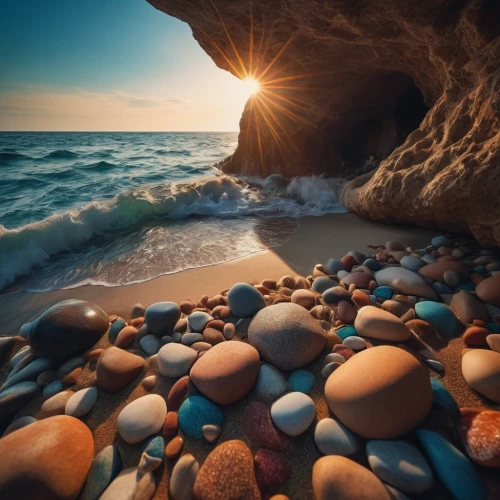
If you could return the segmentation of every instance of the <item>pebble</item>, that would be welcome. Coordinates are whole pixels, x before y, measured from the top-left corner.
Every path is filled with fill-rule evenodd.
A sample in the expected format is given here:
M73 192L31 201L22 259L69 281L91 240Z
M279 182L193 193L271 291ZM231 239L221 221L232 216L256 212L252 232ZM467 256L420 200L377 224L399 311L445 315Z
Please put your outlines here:
M355 354L353 350L349 347L345 345L341 344L339 345L335 345L332 350L332 353L336 353L341 355L346 361L352 357Z
M74 393L68 390L59 393L46 400L42 405L39 412L37 416L38 419L43 419L54 416L64 414L65 410L66 403Z
M350 456L358 452L361 447L361 442L359 438L346 427L337 419L333 418L324 418L318 422L315 429L314 436L315 443L319 450L324 455L333 455Z
M154 394L150 394L139 398L128 404L120 413L118 417L118 431L123 440L131 444L137 443L158 432L163 428L167 412L167 407L165 401L160 395Z
M82 356L78 356L70 359L60 365L57 371L57 375L61 378L73 372L76 368L83 367L86 362Z
M418 302L415 306L415 310L418 318L430 323L439 333L443 334L448 338L453 338L459 333L459 323L453 311L445 305L440 303L428 301L424 301L422 302Z
M40 390L38 384L35 382L29 381L25 381L19 383L0 393L0 416L8 415L15 412L36 396L40 394Z
M253 317L259 310L263 309L266 305L263 295L254 287L245 283L236 283L229 291L227 295L228 305L233 315L239 318L246 318Z
M55 367L54 361L46 358L38 358L29 363L28 365L18 371L14 374L11 374L0 388L0 392L5 390L21 382L36 380L39 375L45 371L50 370Z
M378 298L385 299L389 299L393 296L393 292L394 292L392 288L388 286L378 286L373 292L374 295Z
M60 380L54 380L46 385L43 389L43 395L44 399L47 399L64 390L64 385L62 381Z
M491 334L487 328L476 326L471 326L464 332L463 336L463 340L466 345L471 346L479 346L479 347L487 345L487 337Z
M118 475L111 483L99 499L100 500L134 499L135 500L148 500L153 497L156 485L153 474L150 472L143 474L139 471L138 467L133 467L122 470Z
M346 323L352 323L356 319L357 311L351 303L343 300L338 303L338 309L337 314L339 319Z
M200 342L204 342L204 338L203 334L196 332L187 332L189 333L184 333L181 338L181 342L183 345L190 346L194 343Z
M341 363L337 362L331 362L327 364L322 368L321 373L322 378L326 380L337 368L341 366Z
M383 440L372 440L367 443L366 447L366 451L369 464L373 472L385 483L389 484L406 493L423 493L431 488L433 481L433 474L422 453L414 446L402 440L391 441Z
M303 433L311 424L316 414L314 403L310 397L303 393L299 392L291 392L282 397L273 404L270 411L273 422L281 431L290 436L297 436Z
M64 360L93 346L106 332L109 326L108 315L96 305L85 301L71 299L56 304L48 309L32 322L23 326L24 331L29 332L30 348L33 354L40 358L46 357L51 359Z
M140 346L143 351L149 356L157 354L162 345L160 341L155 335L149 334L140 339Z
M432 403L432 392L428 372L413 356L402 349L390 346L378 346L357 353L351 360L340 367L328 378L325 387L325 397L330 408L337 418L352 431L370 439L391 439L396 438L415 428L429 413ZM378 404L380 400L384 401L383 405Z
M173 500L192 500L194 484L199 471L199 465L193 455L189 454L185 454L177 461L172 471L169 482L169 493Z
M5 430L2 436L3 437L8 436L6 435L10 434L15 431L33 423L37 422L37 419L31 416L23 416L18 418L17 418L11 422L11 423Z
M418 273L419 269L425 266L426 264L427 263L420 258L411 255L407 255L402 258L400 262L401 266L412 271Z
M248 329L248 339L251 345L256 348L262 358L282 370L290 371L310 364L320 353L326 345L326 340L324 332L319 323L301 306L291 303L282 303L266 307L258 312L252 320Z
M382 482L368 469L349 459L341 456L331 456L323 456L314 463L312 474L312 484L315 500L345 500L352 499L375 500L391 500L391 496Z
M437 360L429 359L425 359L425 362L434 370L439 372L444 373L445 369L444 365L438 361Z
M323 293L323 299L326 304L335 304L341 301L351 301L351 293L343 287L339 286L335 286L327 289Z
M219 404L227 405L240 400L250 391L256 379L259 370L260 360L258 351L248 343L231 341L215 345L198 360L191 370L190 375L192 382L204 396Z
M211 315L205 312L199 311L193 311L188 317L188 324L192 332L202 332L207 324L214 319Z
M299 289L294 291L291 296L291 302L299 305L309 310L316 305L316 296L311 291L303 289Z
M440 247L445 247L450 248L452 245L450 241L446 236L442 235L432 238L431 242L432 246L439 248Z
M175 436L178 432L178 413L175 411L168 411L163 427L162 434L163 432L163 437L167 440Z
M455 287L459 284L468 280L469 276L469 270L467 266L460 262L452 261L438 261L437 263L429 264L423 267L419 270L419 274L425 278L443 283L446 283L445 274L451 270L452 281L457 281L456 285L449 285Z
M325 365L332 362L337 362L342 364L346 361L344 357L340 354L336 353L330 353L325 357L324 364ZM304 391L299 391L302 392Z
M358 336L349 336L343 340L343 345L345 345L352 349L354 351L358 351L362 350L366 348L366 341L362 338Z
M117 338L122 329L126 327L127 323L123 320L115 320L111 325L109 329L108 336L109 341L111 344L115 344Z
M75 417L81 417L87 415L91 410L97 401L99 393L97 387L90 387L88 388L79 390L72 395L67 402L65 408L65 414Z
M139 471L142 473L152 472L162 465L165 457L165 442L161 435L148 439L142 449L142 453L139 465Z
M121 329L114 343L116 347L124 349L131 345L135 339L139 331L133 326L126 326Z
M137 356L117 347L109 347L102 353L97 362L96 369L96 376L99 387L105 391L110 392L116 392L122 389L132 382L142 371L145 363L143 358Z
M175 326L181 315L181 311L179 305L173 302L160 302L150 305L146 310L144 316L148 331L157 336L171 335Z
M462 373L467 383L476 391L483 396L497 403L500 403L500 353L484 349L476 349L466 352L462 358Z
M444 280L446 284L453 288L457 287L460 284L461 280L460 275L456 272L452 270L447 270L444 274Z
M90 429L77 419L63 415L45 419L31 424L12 433L0 440L0 498L6 499L19 498L48 499L69 499L77 497L87 477L94 455L94 441Z
M496 275L486 279L482 281L477 285L475 290L478 297L484 302L493 306L500 307L500 275Z
M232 500L236 499L255 500L261 500L261 494L255 476L253 458L249 448L242 440L231 440L220 444L209 454L198 473L194 486L194 497L198 500L211 500L215 498L219 500Z
M158 368L161 375L171 378L177 378L186 375L195 361L198 355L196 351L184 345L175 343L170 343L163 346L158 353Z
M142 380L142 384L145 389L149 391L153 390L155 387L157 383L157 376L155 375L151 375L146 377Z
M367 306L373 306L374 304L370 298L367 294L359 290L355 290L352 294L351 298L354 303L358 308L358 309Z
M218 330L213 328L206 328L203 333L203 338L205 342L212 346L214 346L221 343L226 341L226 339L221 331Z
M271 365L266 363L264 363L260 366L254 388L257 398L269 404L271 404L287 390L288 384L287 380L280 371Z
M140 303L138 303L133 306L131 313L131 318L132 320L137 318L144 317L145 313L145 307Z
M461 440L468 455L472 460L482 466L489 467L500 468L500 411L481 410L470 408L461 408L459 416L456 422L456 427Z
M476 319L488 321L488 314L483 304L472 294L466 291L460 291L454 295L450 304L450 308L455 314L458 319L465 325L472 323Z
M234 337L236 329L235 328L234 324L230 323L226 323L224 327L223 333L226 340L230 340Z
M390 286L402 294L407 295L414 295L432 300L438 300L436 293L424 279L418 274L402 267L389 267L375 273L375 278L379 286Z
M310 372L303 369L299 369L292 372L291 373L288 379L288 387L291 392L300 392L305 394L309 393L312 389L315 383L315 379L314 375Z
M202 427L202 431L203 435L207 442L212 443L214 443L219 437L221 433L222 429L220 425L214 424L207 424Z
M68 385L72 385L76 384L80 376L83 371L83 367L80 367L76 368L62 379L62 383Z
M78 500L98 500L101 495L118 474L122 468L122 461L117 447L113 445L109 445L104 448L97 454L92 463L85 485L81 494Z
M432 264L437 262L437 258L430 254L426 254L421 257L421 260L427 264Z
M10 359L9 364L9 369L12 370L20 363L23 359L32 354L30 347L27 345L23 347Z
M280 452L285 450L289 445L289 438L273 425L268 407L264 403L256 401L252 401L244 411L243 420L245 433L252 447L257 448L265 448Z
M167 459L172 460L176 459L181 453L183 448L184 442L181 436L175 436L167 445L165 449L165 455Z
M352 269L357 263L356 259L353 256L349 255L345 255L341 260L344 265L346 271L350 272Z
M392 314L384 310L373 307L364 307L359 310L354 325L359 335L376 339L388 341L399 342L408 340L411 336L411 332L405 324L398 318Z
M356 284L356 288L367 288L372 280L372 275L365 272L353 272L343 277L342 281L349 287Z
M168 394L167 399L167 407L172 411L177 411L180 407L183 401L187 394L190 380L189 376L184 376L177 381L171 388Z
M338 272L345 269L343 262L337 259L332 258L331 257L323 267L325 272L330 275L337 275Z
M336 329L336 334L338 335L342 342L346 338L352 336L357 336L358 334L356 330L353 326L348 325L344 325Z
M284 458L282 454L267 449L261 448L257 452L254 458L255 470L255 474L257 482L261 488L270 488L285 483L291 475L291 470Z
M466 457L457 449L437 433L428 430L418 429L416 434L436 474L451 495L458 500L486 500L488 497L488 493L481 479L471 461Z
M202 438L203 434L202 429L204 425L211 424L222 425L224 420L221 410L212 402L208 399L202 396L189 396L182 404L178 412L179 424L183 431L189 436L196 438Z
M312 290L315 292L319 293L324 294L324 292L331 288L336 287L338 286L338 282L326 276L321 276L317 278L313 282L312 286Z
M500 353L500 334L490 334L486 339L486 341L489 347L494 351Z

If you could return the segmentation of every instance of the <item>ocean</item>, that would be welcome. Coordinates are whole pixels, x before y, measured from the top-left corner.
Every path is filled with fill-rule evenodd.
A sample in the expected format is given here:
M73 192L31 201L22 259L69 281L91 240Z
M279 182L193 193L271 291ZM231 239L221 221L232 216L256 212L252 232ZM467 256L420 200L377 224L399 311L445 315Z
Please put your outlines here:
M224 262L283 244L296 229L299 217L346 211L338 199L344 180L305 177L286 180L276 175L263 179L222 175L216 164L235 151L238 133L80 133L0 132L0 290L10 293L21 291L45 291L91 284L117 286L145 281L160 275Z

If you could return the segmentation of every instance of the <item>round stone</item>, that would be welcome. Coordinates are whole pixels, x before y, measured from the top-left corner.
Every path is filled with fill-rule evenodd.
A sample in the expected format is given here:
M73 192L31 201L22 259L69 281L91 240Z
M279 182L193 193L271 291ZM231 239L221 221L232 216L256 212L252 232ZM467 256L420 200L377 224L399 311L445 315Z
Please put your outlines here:
M226 339L221 331L218 330L213 328L205 328L204 332L203 333L203 338L205 342L212 346L214 346L218 344L226 341Z
M193 311L188 317L188 324L193 332L202 332L207 324L214 319L211 315L205 312L201 311Z
M500 307L500 275L496 275L485 279L477 285L475 290L478 297L484 302L488 304Z
M270 411L273 422L281 431L290 436L297 436L303 433L311 424L314 419L316 413L314 403L310 397L303 393L299 392L292 392L282 397L273 404Z
M373 278L372 275L365 272L352 272L341 279L345 285L349 286L354 284L358 288L367 288L370 282Z
M497 403L500 403L500 353L484 349L476 349L466 352L462 358L462 373L467 383L476 391L483 396Z
M258 373L254 388L257 398L264 401L269 404L273 403L275 400L285 392L288 386L288 382L279 370L272 366L264 362L260 367Z
M349 336L351 337L346 337L343 341L343 345L345 345L352 349L354 351L358 351L362 350L366 348L366 341L362 338L358 336Z
M64 414L65 410L66 403L74 393L68 390L59 393L53 396L47 400L43 403L37 416L38 419L42 419L58 415Z
M181 315L181 313L179 305L173 302L160 302L151 305L146 309L144 318L149 332L158 336L171 335L175 326Z
M191 500L192 498L194 484L199 471L199 465L193 455L189 454L185 454L177 461L172 471L169 482L169 493L174 500Z
M84 389L80 390L74 393L67 402L65 408L65 414L75 417L81 417L89 413L97 401L99 390L95 387L91 387Z
M431 383L433 394L433 403L449 411L455 412L458 410L458 406L456 402L444 385L439 379L435 378L431 378Z
M254 287L245 283L237 283L229 291L227 295L228 305L233 315L239 318L246 318L253 317L259 310L263 309L266 305L263 295Z
M325 334L318 321L313 318L303 307L292 303L281 303L264 308L258 312L251 322L248 329L248 339L251 345L258 350L262 358L280 369L289 371L308 365L317 357L326 345L326 339Z
M442 261L435 263L426 265L419 270L419 274L425 278L443 283L446 282L445 275L446 272L451 271L458 275L458 282L456 286L461 282L467 281L469 274L469 270L467 266L460 262L452 261ZM455 275L454 279L457 279Z
M420 268L424 267L427 264L423 260L417 257L411 255L407 255L402 258L400 262L401 266L414 272L418 272Z
M373 440L368 442L366 446L366 450L368 461L372 470L383 482L391 485L406 493L422 493L431 488L433 481L433 475L431 470L424 457L418 449L412 445L404 441Z
M0 440L0 498L5 499L23 498L52 499L66 500L77 497L87 477L94 454L94 441L90 429L78 419L68 416L55 416L34 423L12 433Z
M337 315L339 319L345 323L353 323L357 315L357 311L351 303L343 300L338 303L338 308Z
M299 289L294 291L291 296L291 302L299 305L307 309L310 309L316 305L316 299L315 295L311 291L303 289Z
M203 438L203 427L209 424L222 425L224 420L222 412L213 402L202 396L189 396L182 404L179 410L178 415L179 424L183 431L188 435L195 438Z
M2 436L3 437L4 437L13 432L24 427L33 423L37 422L37 419L31 416L21 416L23 417L16 418L5 430Z
M249 344L238 341L229 341L215 345L202 356L194 365L190 373L191 380L201 393L218 404L231 404L243 398L251 389L259 372L260 360L258 351Z
M500 353L500 334L491 334L487 336L486 341L489 347L494 351Z
M127 323L123 320L115 320L111 325L109 329L108 336L108 338L111 344L115 344L116 341L118 336L122 329L126 327Z
M143 358L137 356L117 347L110 347L102 353L97 362L96 369L96 376L99 387L105 391L110 392L116 392L124 388L136 378L142 371L145 363Z
M135 327L131 326L126 326L121 329L114 343L115 346L121 348L125 348L129 346L135 339L138 333L138 331Z
M198 355L197 351L185 345L174 343L170 343L163 346L158 353L158 368L161 375L171 378L177 378L186 375L195 361Z
M131 467L121 471L99 498L99 500L134 499L152 499L155 489L155 480L152 472L141 473L138 467Z
M291 392L301 392L305 394L311 391L313 387L315 382L315 378L313 374L306 370L302 369L298 369L293 371L290 375L288 381L288 387Z
M159 339L154 335L150 334L145 336L141 338L140 342L140 346L143 351L149 356L151 356L157 353L162 345Z
M255 468L255 473L257 482L261 488L268 488L285 483L291 475L291 471L283 455L283 454L267 449L261 447L257 452L254 458Z
M330 288L338 286L338 282L326 276L321 276L317 278L313 282L312 286L312 290L315 292L319 293L323 293Z
M338 419L332 418L324 418L317 423L314 435L314 439L317 447L323 455L334 455L349 456L358 452L361 446L361 442L359 438L342 424Z
M157 376L155 375L151 375L146 377L142 380L142 384L145 389L149 391L153 390L157 383Z
M340 456L324 456L316 461L313 467L312 478L312 483L315 500L348 500L356 498L367 500L391 500L391 496L383 483L369 470L355 462L347 458Z
M235 325L231 323L226 323L223 330L224 338L225 336L226 340L230 340L234 337L236 329L235 330Z
M488 321L488 314L483 304L472 294L466 291L459 291L458 293L454 294L450 304L450 308L455 314L458 319L465 325L469 324L476 320Z
M219 437L221 433L222 429L220 425L212 424L207 424L202 427L202 432L205 439L210 443L214 443Z
M373 293L377 298L384 299L389 299L393 296L393 292L394 292L392 288L387 286L378 286L373 292Z
M470 326L464 333L462 338L465 344L469 346L486 346L487 342L486 340L490 333L488 329L483 327L475 326Z
M332 258L331 257L323 267L325 272L330 275L337 275L338 272L345 269L343 262L339 260Z
M461 280L460 275L456 272L452 270L446 270L444 274L444 282L448 285L453 288L457 287L460 284Z
M150 394L139 398L128 404L120 413L118 417L118 431L123 440L131 444L137 443L158 432L163 428L167 412L167 407L164 399L160 396L156 394Z
M217 498L217 500L232 500L236 499L255 500L261 500L261 495L254 472L254 461L250 450L244 442L239 440L230 440L219 445L209 454L198 473L194 486L194 498L201 500L209 500Z
M415 428L429 413L432 403L432 390L427 370L410 354L402 349L390 346L378 346L357 353L352 359L341 366L328 378L325 387L325 397L330 408L337 418L352 431L370 439L391 439L396 438Z
M177 411L180 407L182 402L186 396L188 391L190 380L189 376L184 376L175 382L171 388L167 396L167 406L170 411Z
M189 332L183 334L181 339L181 343L184 345L190 346L194 343L202 341L204 341L204 338L202 334L197 332Z
M407 295L413 295L431 300L437 300L438 298L435 292L429 284L425 281L423 277L416 273L402 267L389 267L375 273L375 279L379 287L380 286L390 286L402 294Z
M351 301L351 295L349 291L344 288L340 286L335 286L328 289L323 292L323 300L328 304L335 304L341 301Z
M181 436L176 436L170 440L165 449L165 455L167 459L172 460L176 459L182 451L184 443L184 441Z
M359 335L386 341L399 342L405 341L410 338L411 332L407 326L396 316L382 309L374 307L364 307L359 310L354 323L354 326Z
M422 302L418 302L415 306L415 310L417 317L431 324L439 333L443 334L448 338L452 338L458 334L460 326L457 319L452 310L445 305L440 303L429 301L424 301Z
M67 300L58 303L48 309L32 322L22 327L28 332L31 351L37 356L60 360L67 359L76 354L85 351L94 345L107 331L109 326L108 315L96 305L89 302L78 300Z

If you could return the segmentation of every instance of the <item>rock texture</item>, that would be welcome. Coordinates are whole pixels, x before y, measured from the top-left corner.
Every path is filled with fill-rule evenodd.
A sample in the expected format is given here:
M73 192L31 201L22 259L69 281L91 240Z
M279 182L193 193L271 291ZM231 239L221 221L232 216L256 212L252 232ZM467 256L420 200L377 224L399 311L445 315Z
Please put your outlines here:
M390 0L383 2L365 0L300 1L210 2L206 0L147 0L155 7L188 23L195 38L217 65L242 78L250 74L260 79L263 90L249 100L242 116L237 150L223 165L224 171L265 176L275 172L287 176L326 173L333 176L345 175L371 157L364 170L383 160L376 171L367 173L348 184L341 197L348 208L367 218L388 222L414 223L424 226L471 231L483 244L500 243L500 205L497 201L495 177L500 159L500 24L500 3L487 0L453 1L447 0ZM421 123L427 106L431 108Z

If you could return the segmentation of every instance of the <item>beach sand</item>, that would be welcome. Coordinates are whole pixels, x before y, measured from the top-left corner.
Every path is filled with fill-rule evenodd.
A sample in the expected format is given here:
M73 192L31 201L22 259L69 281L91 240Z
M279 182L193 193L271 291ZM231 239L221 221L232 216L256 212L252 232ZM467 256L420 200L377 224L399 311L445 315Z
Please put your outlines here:
M187 298L197 301L202 295L213 295L237 282L257 283L266 278L278 279L285 274L308 276L316 263L323 263L330 257L340 258L350 250L367 251L366 244L385 244L387 240L398 241L414 248L425 247L436 233L428 230L407 227L389 226L367 221L352 214L336 214L319 217L300 218L298 229L284 245L230 262L159 277L144 283L119 287L85 286L79 288L42 293L22 293L0 296L0 309L2 313L2 334L16 334L22 323L31 319L51 305L65 299L76 298L94 302L110 314L117 314L128 320L133 305L140 302L146 306L154 302L168 300L179 302ZM154 369L148 369L121 392L110 394L102 392L95 407L83 420L91 429L94 435L96 453L113 442L118 445L125 467L137 466L140 456L140 445L129 445L123 442L117 433L116 421L119 413L129 402L147 393L140 382L144 375L154 373ZM293 473L286 484L274 491L288 494L292 500L312 498L311 473L313 463L321 456L314 445L313 426L295 440L293 446L285 455ZM441 379L461 406L482 407L482 401L468 386L462 378L460 365L461 351L465 346L459 337L439 352L434 351L437 358L445 367L447 374ZM231 439L246 439L243 428L243 412L253 397L253 392L235 404L222 408L225 419L219 443ZM324 381L320 374L324 357L322 354L308 369L315 375L316 381L311 396L316 404L317 421L330 415L323 394ZM183 453L192 453L201 465L214 446L200 440L186 438ZM155 474L158 483L155 498L167 498L168 478L174 464L167 461ZM73 391L95 384L95 362L88 364ZM43 401L40 396L18 412L18 416L29 414L36 415ZM158 376L159 381L153 392L166 396L174 381ZM447 498L446 494L438 485L425 498ZM245 335L248 325L248 319L237 328L237 336ZM110 346L105 335L97 347ZM443 426L434 416L434 422L429 422L429 426ZM359 456L359 462L366 463L365 457ZM6 374L0 373L0 381ZM137 349L136 354L145 355Z

